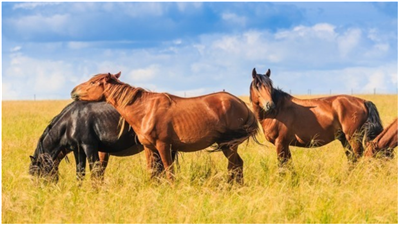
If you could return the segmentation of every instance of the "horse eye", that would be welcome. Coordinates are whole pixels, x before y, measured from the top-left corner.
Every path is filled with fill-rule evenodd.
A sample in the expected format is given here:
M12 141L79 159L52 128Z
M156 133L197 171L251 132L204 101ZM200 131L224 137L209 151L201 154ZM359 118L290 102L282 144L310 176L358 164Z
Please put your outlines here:
M93 81L89 84L94 85L96 83Z

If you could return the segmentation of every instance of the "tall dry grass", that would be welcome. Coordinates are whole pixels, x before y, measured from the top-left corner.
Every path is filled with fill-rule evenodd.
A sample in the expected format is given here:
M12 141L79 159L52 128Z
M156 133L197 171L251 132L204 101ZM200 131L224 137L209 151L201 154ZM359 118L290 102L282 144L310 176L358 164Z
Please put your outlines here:
M164 180L158 181L150 180L145 168L145 159L143 154L124 158L111 157L104 184L93 187L88 175L80 187L75 179L75 169L74 160L69 164L63 161L60 166L60 181L56 184L45 184L28 176L29 155L33 154L38 139L49 122L70 101L2 101L2 223L9 223L398 223L398 169L397 156L392 161L372 160L361 160L354 169L350 169L343 149L338 141L322 147L313 149L292 148L294 172L288 171L283 175L279 174L274 146L265 142L263 136L258 137L265 146L256 145L251 142L240 146L239 152L244 161L244 170L245 182L243 186L226 184L227 162L222 153L208 153L204 151L182 154L175 184L171 185ZM397 95L369 95L360 97L372 100L378 108L384 125L390 123L397 115Z

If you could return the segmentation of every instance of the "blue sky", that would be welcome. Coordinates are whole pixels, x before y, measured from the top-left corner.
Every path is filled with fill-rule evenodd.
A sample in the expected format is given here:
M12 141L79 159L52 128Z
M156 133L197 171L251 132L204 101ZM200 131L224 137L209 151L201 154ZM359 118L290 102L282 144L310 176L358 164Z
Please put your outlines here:
M266 2L244 3L237 2L143 3L124 2L112 3L71 3L34 2L30 3L2 2L2 99L35 99L67 99L73 87L98 73L122 71L121 80L135 86L143 87L153 91L173 93L182 96L192 96L225 90L237 95L248 95L252 69L256 67L259 73L271 68L274 85L294 94L306 94L310 88L312 94L329 94L372 93L375 88L378 93L397 93L398 81L398 18L396 2L363 2L347 3L343 2L321 3L311 2L307 3L295 2L270 3Z

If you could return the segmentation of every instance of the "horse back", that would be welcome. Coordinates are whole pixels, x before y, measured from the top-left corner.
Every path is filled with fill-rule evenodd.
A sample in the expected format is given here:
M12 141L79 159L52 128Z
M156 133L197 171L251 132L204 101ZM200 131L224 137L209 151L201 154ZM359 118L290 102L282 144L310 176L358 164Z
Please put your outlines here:
M172 142L175 148L181 151L189 151L202 149L214 143L221 143L225 140L232 140L239 136L240 138L249 137L248 130L252 132L257 131L257 122L255 117L242 100L226 92L217 93L191 98L175 98L171 97L170 103L163 103L163 105L158 104L159 109L151 115L151 121L155 121L154 128L157 132L156 134L160 139L165 138L172 137ZM229 137L224 137L228 134Z
M120 129L119 123L120 115L111 105L105 102L77 102L76 108L74 113L72 113L70 121L70 136L78 142L90 145L97 146L97 150L110 153L127 149L138 144L135 138L135 134L132 129L130 129L125 125L120 137L118 137Z

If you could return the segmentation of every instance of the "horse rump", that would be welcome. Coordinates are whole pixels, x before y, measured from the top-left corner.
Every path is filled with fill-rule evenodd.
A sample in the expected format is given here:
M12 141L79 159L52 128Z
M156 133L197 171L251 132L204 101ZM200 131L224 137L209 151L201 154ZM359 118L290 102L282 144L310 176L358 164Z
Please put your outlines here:
M212 149L208 150L208 151L212 152L221 150L223 148L228 148L239 145L240 144L246 140L249 141L250 138L258 144L260 144L260 143L257 139L257 135L259 131L258 121L257 120L255 116L251 113L245 124L239 129L234 130L230 130L224 133L223 134L219 140L217 141L216 146L212 146Z

